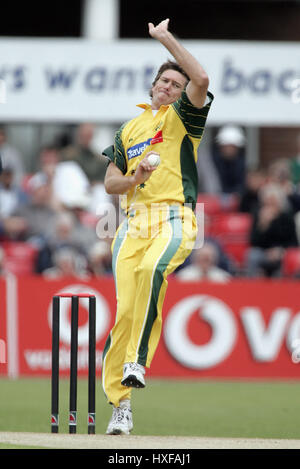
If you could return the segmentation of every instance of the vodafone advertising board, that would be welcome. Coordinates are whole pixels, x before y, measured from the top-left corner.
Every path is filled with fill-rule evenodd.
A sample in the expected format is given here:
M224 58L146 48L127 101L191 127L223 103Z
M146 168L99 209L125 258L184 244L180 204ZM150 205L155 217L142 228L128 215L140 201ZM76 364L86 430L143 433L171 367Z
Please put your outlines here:
M170 277L164 308L164 316L162 336L148 376L158 377L207 378L300 378L300 303L298 282L288 281L233 281L227 284L199 283L181 283ZM36 375L51 375L51 309L53 296L67 291L75 294L87 292L96 296L96 331L97 347L96 358L97 374L101 374L101 358L107 335L113 324L116 304L114 283L112 277L83 282L76 279L68 279L61 281L50 281L37 277L0 279L1 306L0 313L0 344L4 345L0 362L0 374L9 376ZM62 297L60 324L60 368L62 374L69 374L70 344L70 300ZM81 298L79 312L79 334L78 373L83 376L87 375L88 353L88 299Z

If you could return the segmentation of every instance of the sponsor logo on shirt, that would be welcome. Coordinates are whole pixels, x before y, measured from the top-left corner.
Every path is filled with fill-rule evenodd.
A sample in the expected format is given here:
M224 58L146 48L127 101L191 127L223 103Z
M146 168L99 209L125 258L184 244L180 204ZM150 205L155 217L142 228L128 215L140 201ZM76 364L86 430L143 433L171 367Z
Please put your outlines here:
M163 142L163 138L162 131L159 131L155 136L150 138L145 141L139 143L129 148L127 151L128 160L139 156L145 151L148 146L153 145L157 143Z

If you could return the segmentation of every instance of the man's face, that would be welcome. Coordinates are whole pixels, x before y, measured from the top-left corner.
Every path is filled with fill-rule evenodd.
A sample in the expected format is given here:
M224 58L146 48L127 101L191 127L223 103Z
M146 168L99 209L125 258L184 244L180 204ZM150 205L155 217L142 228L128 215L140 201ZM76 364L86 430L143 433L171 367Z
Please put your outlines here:
M233 144L221 144L220 147L223 158L227 159L228 160L232 160L239 154L240 148L237 146Z
M171 69L164 71L155 84L152 88L152 105L153 109L158 109L162 105L168 105L176 101L181 95L182 90L184 89L187 83L187 79L181 73Z

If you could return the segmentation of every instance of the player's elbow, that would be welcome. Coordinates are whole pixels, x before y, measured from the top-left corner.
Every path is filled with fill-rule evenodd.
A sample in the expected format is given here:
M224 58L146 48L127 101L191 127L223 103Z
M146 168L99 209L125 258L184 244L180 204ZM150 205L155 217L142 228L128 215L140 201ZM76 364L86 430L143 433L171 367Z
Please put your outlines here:
M113 185L111 182L111 179L108 177L107 176L104 180L104 186L107 193L111 195L114 194Z
M209 85L209 78L205 71L200 71L195 78L194 83L195 81L196 86L202 89L208 89Z
M115 189L114 191L114 188L108 184L105 184L105 189L107 194L112 195L117 193Z

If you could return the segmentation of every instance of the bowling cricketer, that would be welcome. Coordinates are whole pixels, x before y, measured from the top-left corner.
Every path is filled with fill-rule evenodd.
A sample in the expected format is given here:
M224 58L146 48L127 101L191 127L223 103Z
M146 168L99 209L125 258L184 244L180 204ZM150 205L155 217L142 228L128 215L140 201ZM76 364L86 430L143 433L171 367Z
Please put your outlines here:
M159 341L162 327L162 309L167 286L167 276L183 263L192 250L197 235L197 225L194 213L197 197L197 149L202 137L208 113L214 97L208 90L209 79L203 67L180 43L169 30L169 18L156 25L148 24L150 36L160 42L174 58L160 67L150 90L151 104L139 104L143 111L139 116L124 124L116 134L114 144L103 152L109 161L105 179L105 189L110 194L122 194L122 204L127 216L118 229L112 244L112 260L117 299L117 308L115 322L108 336L103 353L102 384L108 402L113 405L113 413L107 428L107 434L129 434L133 427L131 404L131 388L145 388L145 369L149 368Z

